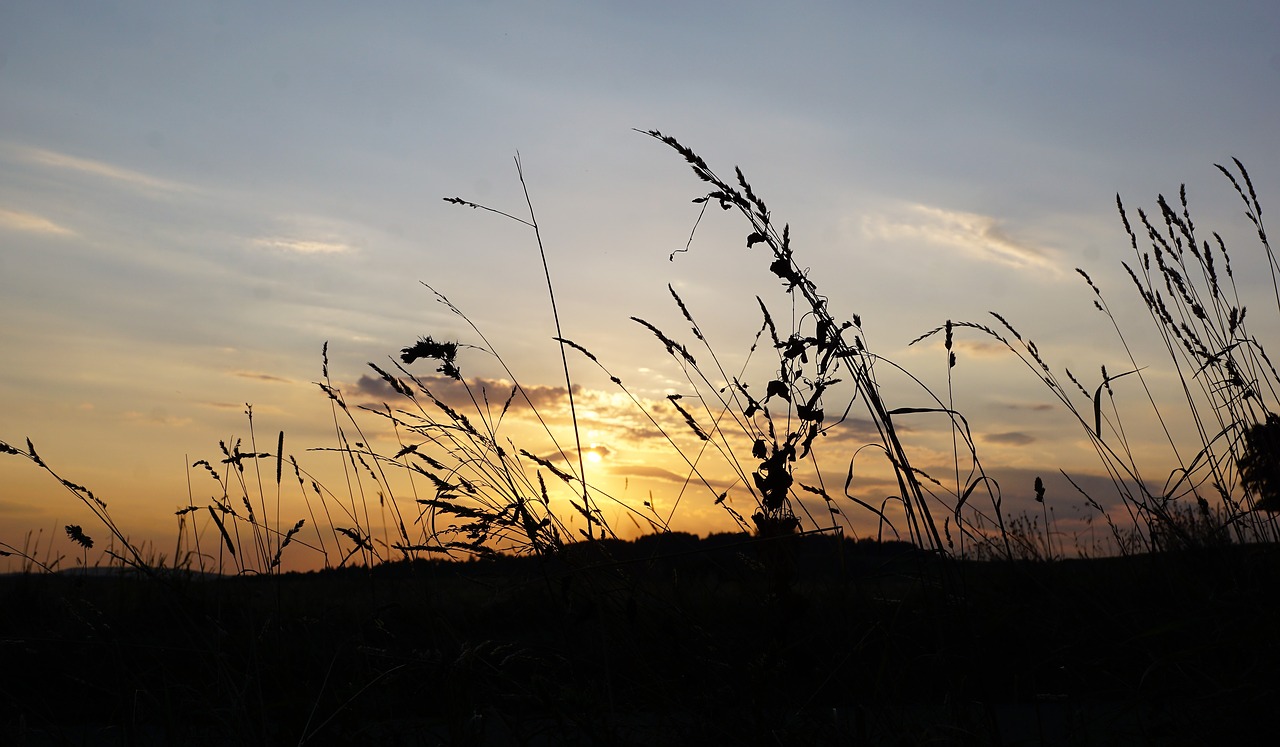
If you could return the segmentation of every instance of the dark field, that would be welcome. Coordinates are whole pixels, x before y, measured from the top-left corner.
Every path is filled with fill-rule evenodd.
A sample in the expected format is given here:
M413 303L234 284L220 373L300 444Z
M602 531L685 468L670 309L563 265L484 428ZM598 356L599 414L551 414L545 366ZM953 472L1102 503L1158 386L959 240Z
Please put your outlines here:
M224 578L25 575L0 577L0 742L7 745L244 744L548 745L553 744L956 744L1151 745L1256 743L1268 735L1280 661L1280 551L1274 546L1234 546L1190 553L1031 563L942 561L905 547L809 536L770 544L727 535L701 540L669 534L636 542L571 546L563 558L404 564L273 577Z

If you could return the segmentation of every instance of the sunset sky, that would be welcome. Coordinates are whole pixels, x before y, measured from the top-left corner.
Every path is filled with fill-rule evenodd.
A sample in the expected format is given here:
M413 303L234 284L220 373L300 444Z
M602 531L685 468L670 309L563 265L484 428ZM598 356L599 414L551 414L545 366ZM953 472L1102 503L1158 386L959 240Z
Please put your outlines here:
M305 449L335 446L333 415L318 382L327 341L330 377L352 403L394 401L368 370L424 335L479 345L477 334L435 300L423 282L448 296L475 324L562 430L564 380L537 242L525 225L441 200L455 196L528 218L513 159L518 152L546 248L564 335L591 350L648 407L663 408L667 393L693 393L659 340L628 317L642 317L699 352L666 287L672 284L696 316L726 368L737 370L760 323L757 294L784 325L791 310L761 248L746 249L747 224L736 213L708 210L685 254L705 188L672 150L632 128L670 133L728 177L736 164L791 232L795 251L839 319L860 314L869 346L946 395L945 356L940 343L907 344L950 318L990 324L995 310L1036 341L1052 366L1068 366L1091 386L1129 362L1075 268L1085 268L1106 295L1153 383L1168 386L1163 350L1119 263L1132 256L1114 202L1148 208L1186 182L1196 224L1224 235L1258 336L1277 331L1270 279L1237 197L1213 164L1243 160L1266 210L1280 194L1280 13L1274 2L499 3L278 3L56 2L13 0L0 4L0 441L24 448L26 437L62 477L94 489L129 535L173 553L179 507L209 503L213 482L187 466L198 459L219 460L218 440L250 439L244 404L252 404L259 451L274 451L278 431L301 463L332 457ZM1025 367L978 335L960 335L954 399L972 426L986 467L1003 478L1007 511L1031 508L1031 479L1068 469L1086 484L1100 469L1080 430ZM581 355L570 356L585 443L603 457L588 473L634 507L653 496L656 511L674 506L684 463L650 433L642 413ZM0 459L0 542L21 547L28 532L59 535L68 523L105 538L89 511L28 460ZM686 493L671 526L702 533L735 529L707 492ZM951 468L946 421L903 420L904 437L918 439L922 466ZM933 405L915 384L882 368L884 395L891 407ZM497 383L510 377L492 358L467 348L458 355L463 375ZM1132 389L1135 450L1159 464L1165 457ZM837 493L860 436L853 430L825 445ZM1060 518L1083 515L1059 479L1050 495ZM845 502L855 531L874 534L874 521ZM529 412L515 408L510 425L523 438ZM605 510L620 530L637 531L616 507ZM290 504L280 519L287 527L307 514Z

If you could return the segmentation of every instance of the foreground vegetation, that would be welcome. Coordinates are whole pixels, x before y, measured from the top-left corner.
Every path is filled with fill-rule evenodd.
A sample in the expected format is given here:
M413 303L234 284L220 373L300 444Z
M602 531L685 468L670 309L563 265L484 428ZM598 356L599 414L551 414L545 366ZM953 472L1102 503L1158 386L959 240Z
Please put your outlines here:
M140 578L136 576L23 575L0 578L0 628L7 673L0 683L0 740L7 744L371 744L440 745L669 744L1040 744L1053 745L1250 743L1265 732L1280 652L1267 635L1280 621L1280 552L1268 545L1052 563L953 562L908 549L813 536L774 546L728 534L703 541L677 534L589 547L563 559L496 558L468 563L408 561L374 567L274 576ZM784 589L765 567L777 568L781 553L794 576Z
M1224 240L1199 236L1183 189L1175 206L1160 197L1158 216L1120 214L1135 255L1126 268L1167 350L1185 401L1158 402L1139 363L1087 383L1070 371L1056 372L1035 344L998 313L990 323L948 320L915 341L942 339L948 380L941 394L867 347L860 317L838 320L766 205L739 170L727 181L678 140L649 132L684 159L707 189L694 203L737 212L748 221L747 247L766 249L789 310L778 315L760 298L761 327L744 361L730 370L681 296L671 291L690 340L636 317L683 372L689 390L668 396L663 412L638 398L599 356L561 332L552 276L531 199L521 217L455 197L448 201L518 222L530 230L542 258L572 426L558 433L481 330L440 292L435 296L475 333L471 342L419 338L388 365L369 364L397 405L354 406L329 377L327 349L320 386L332 409L335 444L318 448L342 460L346 490L330 490L285 451L285 433L260 448L251 407L247 442L220 443L221 459L194 462L193 477L217 485L216 495L181 507L172 557L136 545L96 494L56 472L29 442L0 448L43 469L92 515L94 524L65 526L70 553L35 544L0 546L25 572L0 579L0 638L10 667L0 741L16 743L750 744L754 743L1193 744L1252 736L1274 690L1267 679L1280 658L1266 636L1280 609L1269 593L1280 575L1279 526L1269 511L1280 502L1280 376L1249 327ZM1020 359L1078 421L1116 495L1080 495L1108 535L1113 557L1069 559L1049 513L1012 516L950 391L958 334L995 339ZM721 508L734 532L701 540L671 530L676 510L629 504L587 480L572 369L596 367L632 402L684 467L690 498ZM1157 476L1134 456L1116 390L1134 381L1169 442L1173 473ZM940 417L951 435L950 477L931 475L917 464L900 421ZM1273 278L1277 271L1248 172L1221 168L1246 207ZM534 413L550 446L520 447L503 430L512 403ZM820 449L857 411L875 436L852 454ZM498 393L462 373L465 356L492 357L512 384ZM622 543L602 508L619 506L648 536ZM283 574L285 553L308 553L318 573ZM1081 271L1095 304L1130 348L1100 289ZM853 515L875 519L875 539L853 540ZM869 479L896 486L894 496L872 500L862 487ZM1196 425L1188 435L1169 428L1175 409ZM395 453L376 450L390 435Z

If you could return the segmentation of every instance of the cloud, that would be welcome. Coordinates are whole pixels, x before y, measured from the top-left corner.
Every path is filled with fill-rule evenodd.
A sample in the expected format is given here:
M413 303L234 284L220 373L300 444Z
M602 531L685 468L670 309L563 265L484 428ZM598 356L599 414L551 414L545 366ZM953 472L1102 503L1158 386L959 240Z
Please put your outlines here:
M1037 440L1035 437L1025 433L1024 432L1008 432L982 435L982 439L989 442L1007 445L1021 446L1031 444Z
M402 396L397 393L390 383L379 377L370 376L366 374L361 376L356 384L356 389L357 393L377 399L393 399Z
M445 376L419 376L418 380L438 399L454 408L472 407L472 400L467 388L468 384L478 400L485 391L493 408L501 408L512 394L514 384L509 381L497 379L474 378L465 383ZM512 398L510 409L527 409L531 404L534 409L544 410L568 404L566 387L531 385L521 387L525 395ZM355 384L356 393L381 401L396 400L402 398L388 382L377 376L365 374ZM418 388L407 380L401 379L416 393ZM581 387L574 385L575 395L581 391Z
M166 427L184 427L189 425L194 421L190 418L183 418L170 416L165 408L157 407L146 413L135 411L125 411L122 417L126 422L165 426Z
M695 475L691 477L686 474L677 473L659 466L642 464L632 464L630 465L610 465L609 473L618 477L639 478L664 481L679 485L690 484L696 489L705 488L699 478ZM742 484L739 482L720 479L708 476L708 481L714 491L723 492Z
M353 246L342 241L306 239L279 237L264 237L251 240L251 245L260 248L307 255L324 254L336 254L349 253L356 250Z
M863 218L863 233L870 238L897 241L920 241L956 248L971 259L1005 265L1019 269L1047 270L1056 274L1060 272L1052 251L1017 240L1004 231L1003 221L991 216L943 209L920 204L907 206L908 216L873 215Z
M201 402L202 406L225 411L237 411L244 413L246 409L245 403L241 402ZM266 414L281 415L286 414L286 410L278 406L272 405L253 405L253 410L255 414Z
M661 467L650 465L637 465L617 466L611 467L611 473L620 476L658 479L672 482L677 484L686 482L688 478Z
M0 209L0 229L5 229L29 233L52 235L70 236L75 235L76 232L58 224L49 219L39 215L25 212Z
M1034 480L1041 477L1046 490L1046 502L1062 511L1073 508L1081 509L1088 515L1095 510L1088 507L1086 495L1107 510L1118 524L1128 524L1127 510L1116 483L1109 475L1084 472L1071 472L1068 479L1054 465L1045 465L1043 469L1016 467L996 467L987 470L987 474L999 483L1008 511L1011 515L1024 510L1040 511L1039 506L1034 501ZM1123 489L1135 494L1141 491L1132 480L1124 480ZM1147 489L1154 494L1160 495L1160 486L1148 483Z
M359 253L362 246L376 243L378 239L371 239L368 226L318 214L308 213L287 213L271 216L271 226L259 228L245 237L245 242L250 249L300 255L337 255Z
M75 172L103 178L147 192L158 193L170 193L191 191L191 187L180 183L155 177L139 172L98 161L42 149L29 147L18 147L17 154L20 159L37 165Z
M581 449L583 456L594 454L603 459L608 457L615 453L612 449L605 445L593 443ZM564 455L558 452L543 455L541 458L549 462L566 458L576 458L577 448L566 448Z
M285 378L268 374L254 372L240 371L232 371L231 375L238 377L267 382L278 383L293 383L292 380Z
M5 516L8 521L28 521L32 519L40 519L44 518L44 512L38 507L31 504L0 500L0 516Z
M475 416L476 401L496 417L506 406L508 417L529 418L535 409L540 417L539 431L543 425L555 429L572 427L567 390L564 386L526 385L512 398L514 384L504 379L467 378L466 383L443 376L419 376L418 381L437 399L470 418ZM649 421L646 412L660 421L679 438L688 432L683 420L667 401L651 402L641 401L640 407L627 396L584 387L574 384L574 392L578 424L585 438L598 443L606 440L633 443L657 440L665 445L666 440ZM404 397L379 376L363 375L352 385L338 385L350 402L368 405L389 404L394 407L404 407ZM400 377L423 406L430 402L410 380Z
M973 357L1004 357L1010 354L1009 348L1005 344L993 341L981 340L957 340L953 346L958 355L963 353Z
M1059 405L1048 403L1014 402L1007 402L999 405L1007 409L1036 412L1048 412L1058 409Z
M983 333L957 326L952 348L958 359L971 358L998 358L1010 355L1010 350L1007 345L990 339L959 339L961 334L975 334L982 335ZM944 345L944 335L940 332L936 332L926 344L935 349L941 349ZM918 338L913 345L922 341Z
M874 421L866 417L849 416L838 425L833 427L830 421L823 426L831 428L816 440L813 447L816 451L826 444L836 445L840 448L856 448L866 443L881 443L881 432ZM920 429L912 424L910 414L893 418L893 429L900 434L916 432Z
M525 396L517 396L512 403L512 407L531 405L535 410L568 405L568 390L561 386L534 385L522 387ZM510 391L512 387L511 383L503 380L487 380L481 379L477 382L492 392ZM582 390L580 385L574 385L574 392L576 397Z

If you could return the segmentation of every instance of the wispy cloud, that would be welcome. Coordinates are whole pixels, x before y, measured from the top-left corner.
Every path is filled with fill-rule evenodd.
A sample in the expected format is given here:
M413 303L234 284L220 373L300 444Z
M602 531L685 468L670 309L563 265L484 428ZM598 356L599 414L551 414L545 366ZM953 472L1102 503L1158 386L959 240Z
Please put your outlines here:
M609 467L610 474L620 477L656 480L682 485L691 482L688 473L678 473L661 466L650 464L625 464L623 465L613 465ZM728 491L742 484L736 481L709 478L708 483L712 489L718 492Z
M22 503L14 501L0 501L0 515L4 515L8 521L25 521L37 518L43 518L44 513L38 506L26 503Z
M231 375L238 377L267 382L276 383L294 383L292 380L274 375L256 372L242 371L232 371Z
M304 212L284 212L270 216L270 224L245 235L245 244L252 250L299 255L337 255L357 253L365 246L378 241L370 236L371 230L368 226L324 215Z
M202 406L223 411L238 411L242 413L246 410L244 402L217 402L208 401L199 403ZM279 406L266 404L254 404L253 408L254 414L263 414L280 415L287 414L287 410Z
M578 449L570 447L558 452L549 452L539 455L538 458L546 462L551 463L576 460L578 455ZM595 443L581 448L581 453L586 458L590 458L592 454L602 460L616 454L615 450L604 444Z
M1014 238L1005 231L1004 222L992 216L950 210L919 204L908 205L903 215L876 214L865 217L862 226L864 234L871 238L895 241L920 241L958 249L967 256L978 261L991 262L1021 269L1047 270L1057 274L1060 270L1052 251Z
M264 237L251 240L251 245L260 248L307 255L348 253L354 251L354 247L347 243L341 241L308 239L281 237Z
M1040 402L1007 402L999 406L1009 409L1014 410L1036 412L1049 412L1057 409L1058 405Z
M184 427L189 425L194 421L190 418L170 416L164 408L153 408L150 412L144 413L137 411L125 411L122 417L126 422L171 427Z
M525 385L520 388L525 395L512 397L514 385L509 381L498 379L474 378L465 383L448 377L440 376L422 376L418 379L434 395L451 407L466 408L473 406L472 394L468 392L468 385L477 396L484 398L499 408L510 398L512 409L521 409L531 406L536 409L551 409L568 405L567 389L561 386ZM387 381L365 373L357 381L355 387L359 394L375 399L396 399L400 397ZM581 387L575 384L575 393L582 393ZM405 382L414 390L411 382Z
M958 357L989 358L1005 357L1010 355L1009 348L1003 344L984 337L984 339L954 339L953 348ZM944 345L944 336L939 332L932 335L926 343L918 341L916 347L927 347L931 349L941 349ZM972 335L985 334L974 330L957 327L957 337L963 334Z
M88 159L38 148L20 146L15 149L17 157L21 160L36 165L80 173L111 180L150 193L171 193L191 191L192 187L173 181L159 178L137 171L117 166L101 161Z
M957 353L979 358L1004 357L1011 355L1009 349L1005 344L988 340L957 340L953 346ZM971 330L969 334L975 334Z
M537 427L572 428L567 391L563 386L526 384L513 394L513 383L503 379L469 378L465 383L448 377L418 376L418 380L436 399L473 418L477 401L481 401L493 417L500 413L523 418L536 410L541 421ZM594 442L625 442L632 445L655 440L665 450L667 441L648 419L653 416L678 438L692 438L682 417L667 401L639 400L639 405L623 394L588 388L573 384L579 426L585 431L600 432L587 437ZM402 402L403 398L381 377L364 374L353 385L339 386L349 401L367 405ZM417 392L418 386L402 377L401 381ZM596 451L602 458L606 452Z
M0 229L47 235L73 236L76 232L45 217L28 212L0 209Z
M982 436L983 440L988 442L1005 445L1020 446L1028 445L1036 441L1035 437L1023 432L1013 431L1015 432L1008 432L988 434Z

